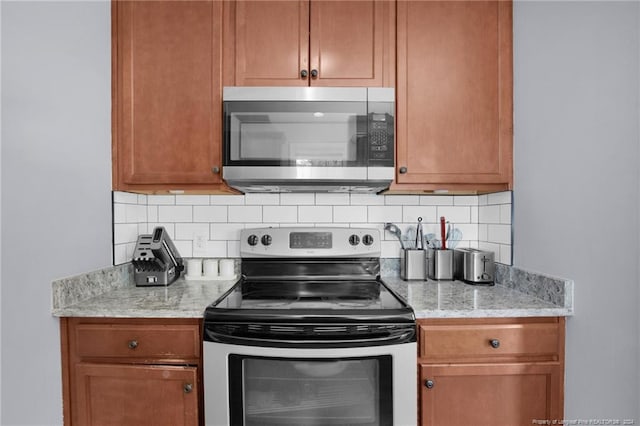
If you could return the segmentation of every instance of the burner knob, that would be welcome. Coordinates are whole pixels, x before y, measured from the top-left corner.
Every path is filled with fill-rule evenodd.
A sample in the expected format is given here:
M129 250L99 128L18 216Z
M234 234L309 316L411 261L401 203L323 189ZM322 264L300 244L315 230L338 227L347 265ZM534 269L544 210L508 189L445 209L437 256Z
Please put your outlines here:
M271 245L272 241L272 237L269 235L267 234L263 236L262 237L261 241L263 245L267 246Z
M353 234L349 237L349 241L350 245L355 246L359 244L360 240L360 239L357 235Z
M363 236L363 243L367 246L369 246L373 244L374 240L374 238L369 234L367 234Z
M255 235L253 234L248 237L247 241L250 246L256 246L258 243L258 237Z

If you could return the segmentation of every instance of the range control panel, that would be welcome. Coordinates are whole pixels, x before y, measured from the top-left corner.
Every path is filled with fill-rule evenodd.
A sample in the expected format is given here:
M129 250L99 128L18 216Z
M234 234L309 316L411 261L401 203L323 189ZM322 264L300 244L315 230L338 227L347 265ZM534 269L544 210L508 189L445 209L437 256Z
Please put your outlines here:
M380 230L373 228L315 228L287 227L285 228L261 228L245 229L241 231L240 251L241 257L375 257L379 257L381 248L380 241Z

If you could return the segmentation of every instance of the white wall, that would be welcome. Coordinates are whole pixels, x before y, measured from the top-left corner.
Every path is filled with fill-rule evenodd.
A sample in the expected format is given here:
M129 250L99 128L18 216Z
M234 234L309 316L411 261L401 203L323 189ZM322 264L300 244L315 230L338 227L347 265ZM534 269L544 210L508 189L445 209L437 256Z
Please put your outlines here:
M51 316L51 280L110 265L111 261L110 128L110 7L108 2L2 2L2 163L1 168L2 270L1 307L2 325L2 425L53 425L62 423L59 321Z
M539 2L517 1L514 7L514 99L515 115L514 260L514 265L575 279L575 316L567 321L565 418L570 419L633 419L639 423L639 319L638 315L639 203L639 134L638 130L639 66L638 2Z

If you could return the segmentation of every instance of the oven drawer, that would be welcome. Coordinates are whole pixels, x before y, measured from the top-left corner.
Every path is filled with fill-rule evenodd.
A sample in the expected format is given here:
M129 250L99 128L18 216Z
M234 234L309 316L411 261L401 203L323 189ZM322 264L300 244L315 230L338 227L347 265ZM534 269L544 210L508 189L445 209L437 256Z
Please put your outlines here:
M76 354L80 359L93 358L119 358L153 360L198 360L200 352L200 333L198 324L174 324L168 325L156 324L114 323L85 323L77 325L74 329L74 339Z
M558 322L556 318L524 319L512 319L420 320L418 324L420 344L419 349L419 356L424 358L429 362L441 360L471 360L476 359L484 361L492 359L517 358L528 358L544 360L557 360L561 345L561 334Z

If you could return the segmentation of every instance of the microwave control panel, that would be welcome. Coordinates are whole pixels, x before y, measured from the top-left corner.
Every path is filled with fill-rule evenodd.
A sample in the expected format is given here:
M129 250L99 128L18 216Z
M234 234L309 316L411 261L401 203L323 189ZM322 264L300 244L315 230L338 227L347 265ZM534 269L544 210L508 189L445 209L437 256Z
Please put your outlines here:
M374 163L379 162L393 162L394 156L394 121L392 115L384 113L369 113L369 129L368 133L369 141L369 160Z

